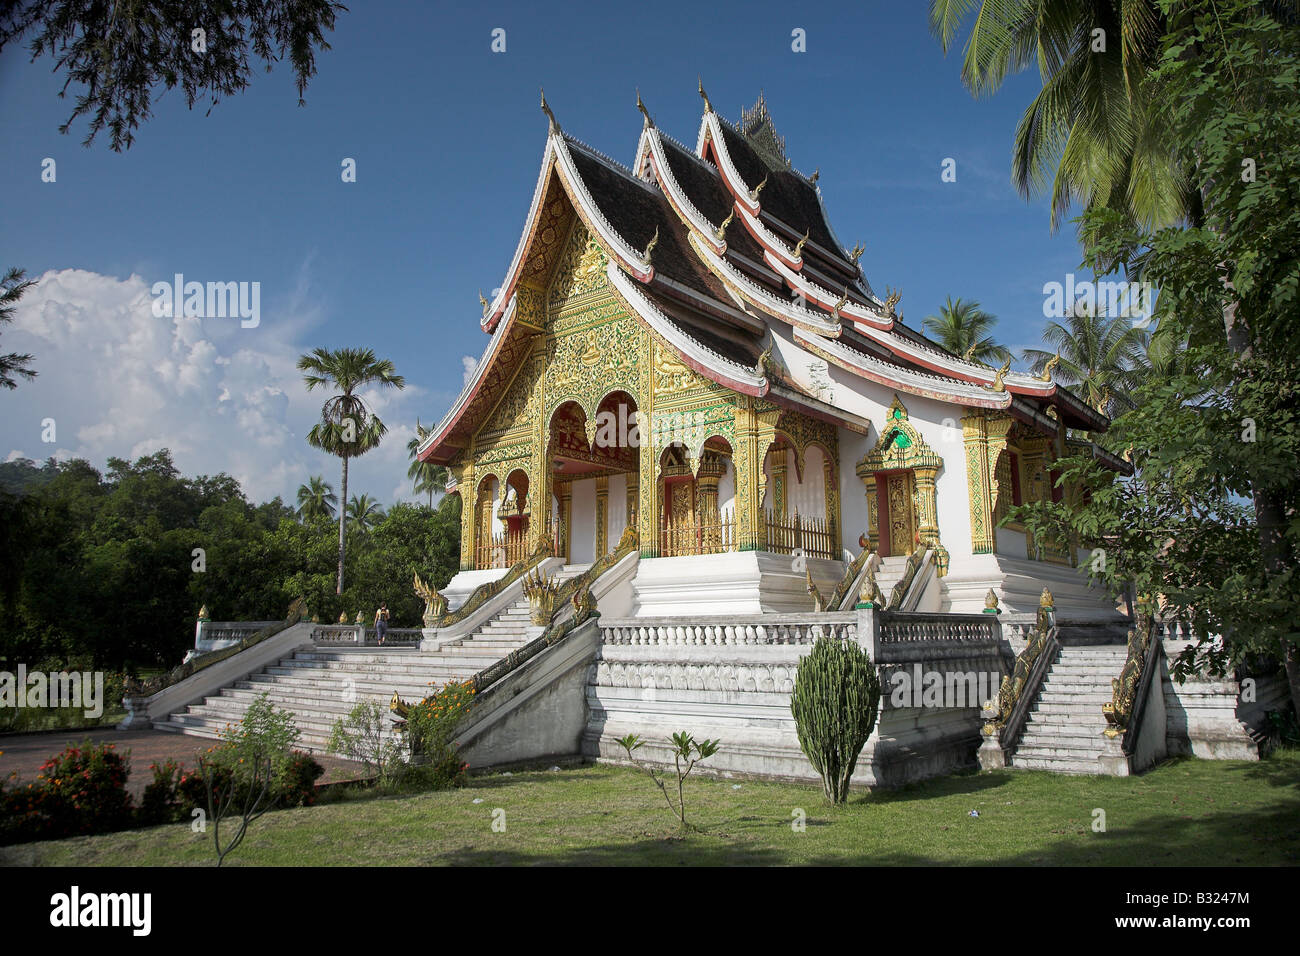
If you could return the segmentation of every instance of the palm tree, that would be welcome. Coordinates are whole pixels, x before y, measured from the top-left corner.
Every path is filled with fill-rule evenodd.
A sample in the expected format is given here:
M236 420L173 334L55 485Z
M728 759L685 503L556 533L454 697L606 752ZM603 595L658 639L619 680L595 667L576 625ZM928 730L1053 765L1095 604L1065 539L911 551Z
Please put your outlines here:
M318 348L298 359L297 368L307 373L304 377L309 392L317 387L331 387L337 391L323 404L320 422L311 429L306 438L310 444L342 459L342 487L340 499L347 501L348 460L364 454L378 446L387 428L356 392L365 385L376 383L401 389L405 386L404 378L396 373L392 361L377 359L372 349L341 349L332 351ZM347 508L339 511L337 595L343 592Z
M0 279L0 325L12 322L17 304L28 290L36 284L36 280L25 280L25 270L11 267ZM10 353L0 356L0 387L11 389L18 387L15 376L31 381L38 373L29 366L34 356L28 353Z
M1028 106L1014 135L1012 181L1026 198L1050 190L1052 229L1058 227L1074 201L1084 208L1107 207L1126 213L1140 226L1153 229L1197 216L1200 200L1180 165L1172 161L1159 102L1147 79L1157 60L1168 22L1157 0L981 0L964 49L962 80L975 97L995 93L1007 76L1037 65L1043 87ZM930 26L946 53L976 0L930 0Z
M297 492L298 516L303 520L324 516L333 518L338 499L334 493L331 485L325 482L322 476L313 476L308 483L300 486Z
M379 502L363 493L360 497L354 495L348 500L347 511L348 517L352 520L359 531L364 533L369 531L385 517L385 513Z
M427 493L429 497L429 507L432 508L432 499L435 492L441 493L445 492L448 479L448 472L446 467L426 461L421 461L417 456L419 446L433 430L420 425L418 418L416 435L408 442L407 448L411 463L408 469L408 477L413 480L415 494Z
M938 315L927 316L923 321L923 328L948 350L960 356L987 364L992 361L1005 362L1013 357L1008 349L994 341L990 333L996 322L995 316L979 308L979 303L974 301L966 302L959 298L954 301L950 295Z
M1024 349L1022 359L1031 364L1035 373L1040 373L1055 353L1061 356L1055 372L1056 379L1073 388L1087 404L1108 415L1116 408L1133 406L1130 394L1144 378L1142 370L1149 334L1134 325L1131 318L1120 315L1109 317L1078 304L1065 318L1064 323L1053 321L1044 329L1043 338L1055 350Z

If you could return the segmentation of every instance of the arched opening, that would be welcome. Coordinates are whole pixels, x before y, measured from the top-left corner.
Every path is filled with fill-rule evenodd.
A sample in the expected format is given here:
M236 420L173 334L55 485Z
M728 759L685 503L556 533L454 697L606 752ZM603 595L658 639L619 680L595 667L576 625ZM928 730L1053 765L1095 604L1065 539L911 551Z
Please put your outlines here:
M625 529L636 522L638 455L641 442L637 403L629 393L620 390L604 395L590 419L581 405L571 400L559 406L551 417L548 461L551 467L556 499L557 552L573 564L586 564L602 556L616 544Z
M697 458L692 458L684 444L669 445L659 456L659 498L663 508L659 523L659 554L664 557L717 553L736 549L735 482L731 445L718 435L704 440Z

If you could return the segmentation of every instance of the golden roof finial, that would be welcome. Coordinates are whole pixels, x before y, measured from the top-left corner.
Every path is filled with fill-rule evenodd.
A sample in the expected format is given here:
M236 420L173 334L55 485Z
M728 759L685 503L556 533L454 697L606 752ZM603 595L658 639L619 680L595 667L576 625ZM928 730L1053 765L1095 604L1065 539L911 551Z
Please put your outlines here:
M1010 371L1011 361L1009 358L997 371L991 387L994 392L1006 392L1006 387L1004 381L1005 376Z
M855 245L849 256L851 262L852 262L856 265L865 251L865 247L860 243L855 243Z
M655 232L642 254L641 260L643 265L647 266L651 266L651 256L652 252L659 240L659 230L656 224Z
M713 108L705 91L702 85L702 77L700 77L698 91L705 104L705 114L713 112Z
M735 213L734 204L727 217L717 228L714 233L715 237L720 241L725 241L725 237L726 229L734 219Z
M548 119L550 132L558 134L561 130L560 126L546 100L544 92L544 88L541 88L541 109Z
M849 296L848 288L846 284L842 295L835 305L832 311L837 315L842 307L848 302Z
M1054 598L1052 593L1049 588L1045 586L1041 592L1039 606L1043 608L1054 608Z
M479 293L479 297L482 309L483 315L486 316L490 307L490 303L484 296L480 288Z
M1038 377L1040 381L1047 382L1052 382L1052 373L1056 366L1060 363L1061 357L1059 351L1045 364L1042 372Z
M963 361L973 361L973 355L979 346L979 342L977 341L970 346L962 356Z
M767 183L770 175L770 173L765 175L762 181L754 188L749 193L750 201L757 202L759 195Z
M802 251L810 236L810 226L797 243L794 250L794 258L801 258Z
M814 170L814 172L809 179L810 183L814 184L818 181L820 173L819 167Z
M891 318L896 318L896 306L901 299L901 291L887 287L887 296L884 305L884 312L886 317Z
M642 114L644 118L644 126L647 128L654 128L654 122L643 102L640 96L638 87L636 95L636 105L638 109Z

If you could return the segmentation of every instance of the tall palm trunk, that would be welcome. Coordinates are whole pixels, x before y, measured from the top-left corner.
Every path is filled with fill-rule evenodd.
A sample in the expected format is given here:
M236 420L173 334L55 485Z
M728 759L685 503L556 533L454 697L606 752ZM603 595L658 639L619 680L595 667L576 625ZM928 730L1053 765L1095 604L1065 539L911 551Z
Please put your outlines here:
M348 456L344 455L342 459L342 494L339 515L338 566L336 594L341 595L344 581L345 527L347 512L346 504L347 500L348 476Z

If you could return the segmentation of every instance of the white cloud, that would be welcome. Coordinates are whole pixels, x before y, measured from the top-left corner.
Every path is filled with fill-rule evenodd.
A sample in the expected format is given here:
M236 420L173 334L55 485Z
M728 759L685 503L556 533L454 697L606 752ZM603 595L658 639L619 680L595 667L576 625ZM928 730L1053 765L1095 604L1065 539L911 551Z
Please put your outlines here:
M463 369L463 385L468 386L474 373L477 369L478 363L472 356L466 355L461 358Z
M188 476L226 472L238 479L251 500L292 499L299 484L319 473L338 489L340 462L308 446L304 437L319 414L322 392L307 393L295 364L298 356L316 344L305 341L319 321L320 305L311 301L305 273L287 302L275 304L276 321L242 330L236 320L154 317L149 282L135 274L124 280L83 270L69 269L47 272L19 304L12 325L5 330L7 349L33 353L38 377L14 391L0 420L0 448L14 449L7 458L24 457L17 449L42 448L42 419L54 418L59 441L58 457L85 457L101 469L109 456L135 458L168 447L180 472ZM437 410L425 406L442 398L410 384L404 391L370 389L362 394L390 427L384 443L350 465L349 494L403 487L410 498L406 447L417 413ZM40 451L30 456L44 460L50 452Z

